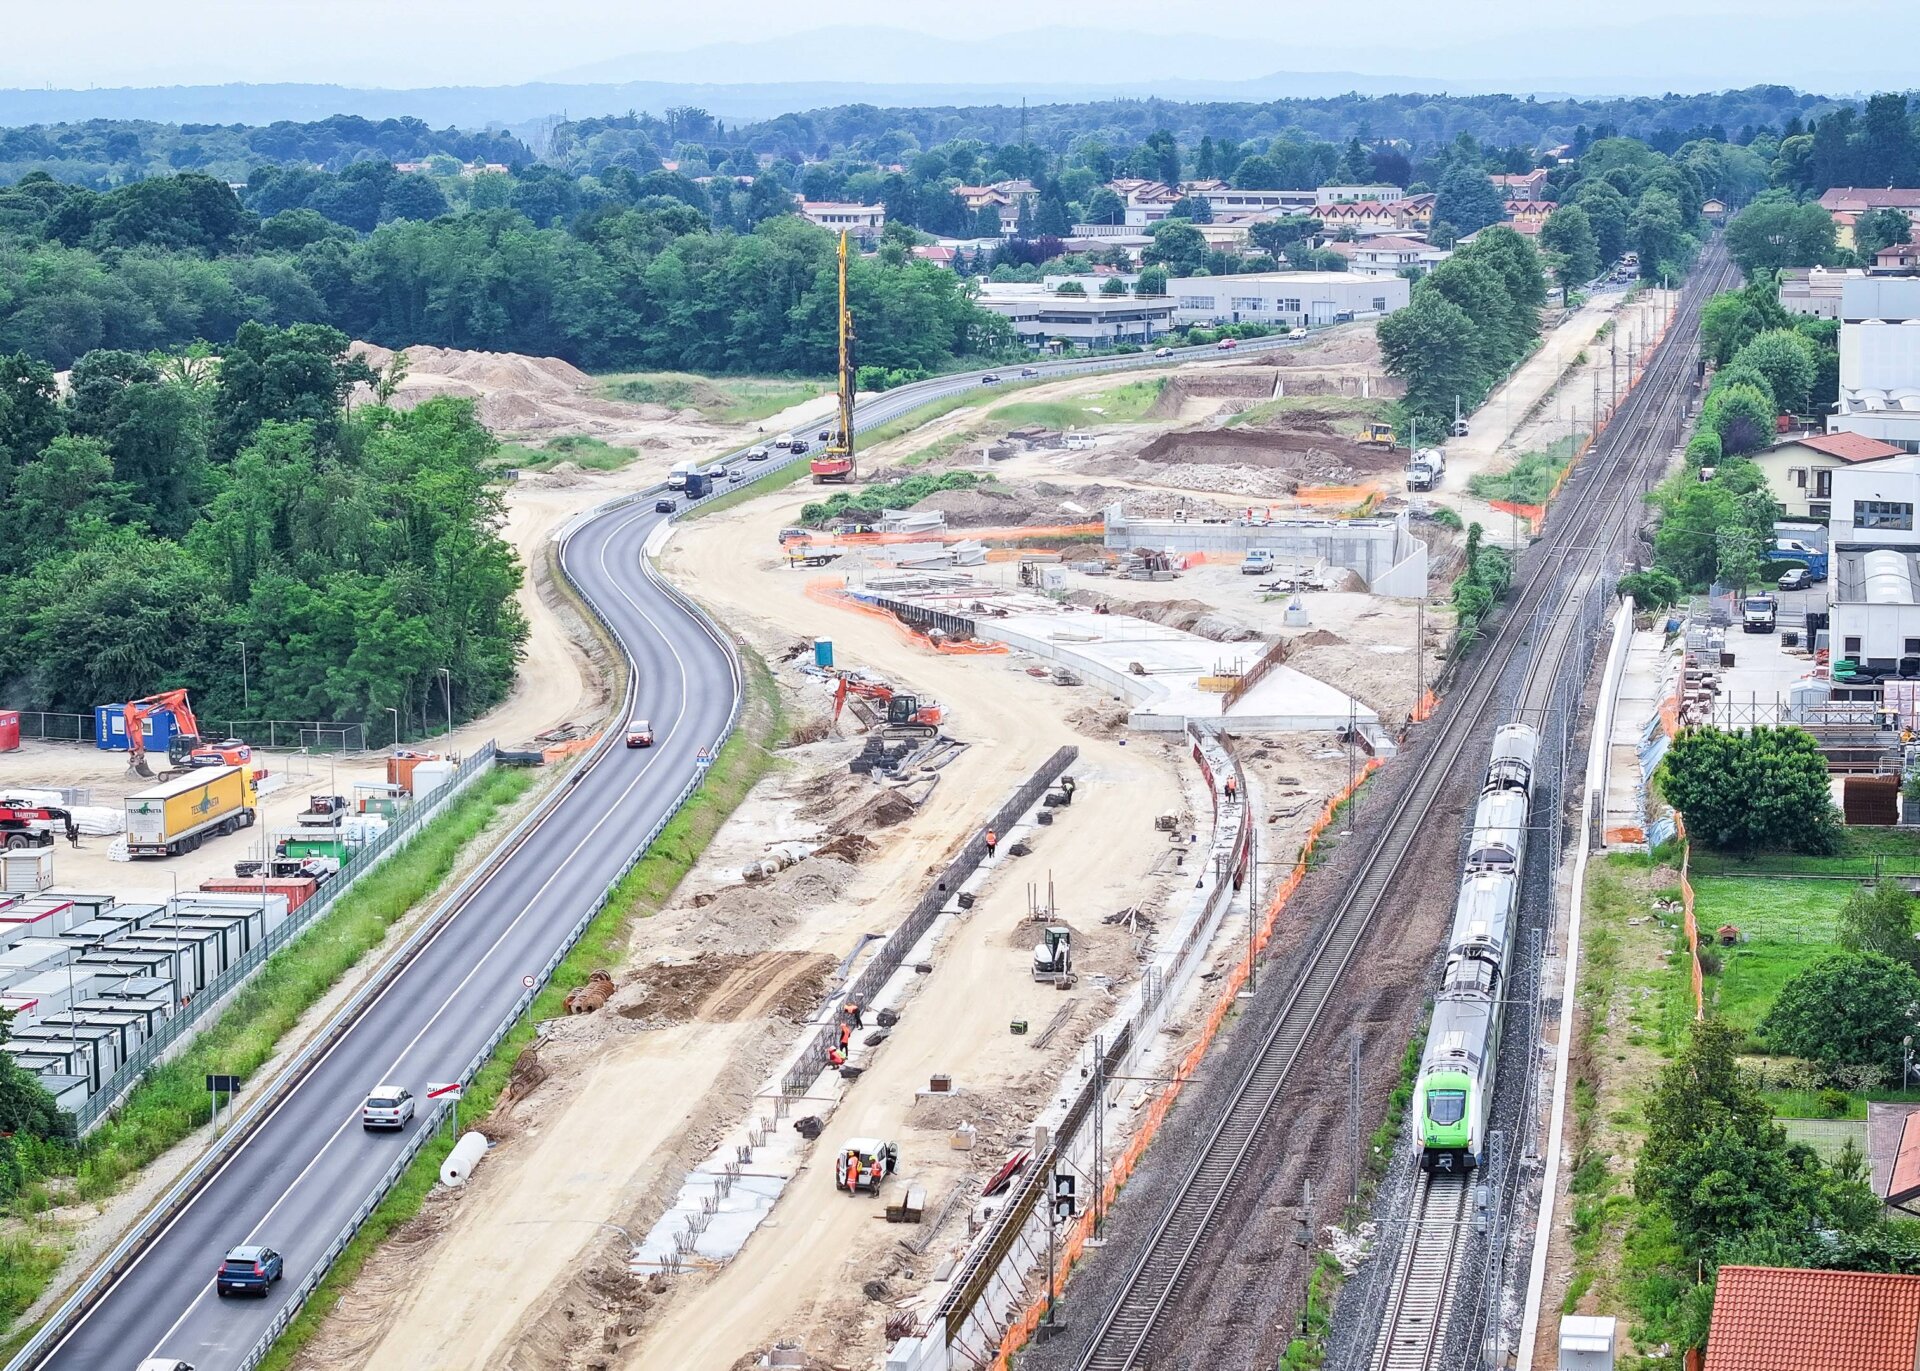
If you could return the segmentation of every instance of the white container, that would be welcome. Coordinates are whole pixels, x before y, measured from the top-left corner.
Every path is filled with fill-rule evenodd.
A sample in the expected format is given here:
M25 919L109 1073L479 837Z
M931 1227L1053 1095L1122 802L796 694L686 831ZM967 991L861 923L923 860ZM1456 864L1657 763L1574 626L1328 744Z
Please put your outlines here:
M452 779L455 769L454 764L443 759L419 762L414 769L412 778L413 796L417 804Z
M51 847L7 851L0 854L0 890L10 893L38 893L48 890L53 884L53 866L54 854Z
M457 1187L464 1184L488 1149L488 1142L484 1135L471 1131L462 1135L446 1159L440 1171L441 1183L450 1187Z

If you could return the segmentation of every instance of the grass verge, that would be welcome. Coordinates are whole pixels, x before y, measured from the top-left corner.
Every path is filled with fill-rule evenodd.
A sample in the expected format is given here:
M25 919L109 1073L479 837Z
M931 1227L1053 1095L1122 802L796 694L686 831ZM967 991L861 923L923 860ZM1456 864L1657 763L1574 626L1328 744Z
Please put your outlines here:
M1740 930L1741 940L1735 945L1714 948L1721 970L1707 980L1711 1006L1732 1025L1751 1034L1783 986L1792 976L1836 950L1839 911L1854 887L1849 882L1784 879L1745 879L1726 877L1697 877L1694 882L1703 949L1717 928L1730 923Z
M1052 428L1063 429L1140 420L1159 398L1169 378L1162 376L1133 381L1091 395L1056 401L1017 402L1001 406L991 411L989 418L1015 425L1036 424Z
M424 827L405 848L362 878L340 902L265 966L180 1056L149 1073L118 1110L76 1149L47 1154L56 1169L40 1179L68 1189L80 1200L98 1201L114 1193L128 1178L208 1121L211 1111L203 1077L210 1072L251 1075L267 1062L302 1016L387 935L389 930L444 883L469 843L532 783L530 772L495 769ZM0 1320L11 1321L38 1299L66 1255L62 1230L15 1206L23 1227L0 1238ZM43 1195L45 1189L30 1185L27 1195Z
M748 709L743 725L720 750L706 778L623 882L463 1094L462 1116L482 1120L495 1105L519 1054L534 1040L537 1022L561 1015L566 992L585 982L591 969L625 965L632 922L657 912L707 847L719 827L774 764L772 750L785 730L771 675L759 658L746 654ZM286 1371L382 1242L417 1214L433 1187L453 1140L443 1135L424 1147L352 1240L262 1364L264 1371Z
M1579 440L1569 437L1556 440L1545 450L1525 453L1506 472L1474 475L1468 482L1468 491L1477 498L1488 500L1502 500L1531 505L1545 504L1556 483L1573 459Z
M580 435L564 435L548 440L538 448L517 444L505 444L500 448L498 465L542 471L565 460L587 470L608 471L622 469L637 457L636 449L609 444L597 438Z

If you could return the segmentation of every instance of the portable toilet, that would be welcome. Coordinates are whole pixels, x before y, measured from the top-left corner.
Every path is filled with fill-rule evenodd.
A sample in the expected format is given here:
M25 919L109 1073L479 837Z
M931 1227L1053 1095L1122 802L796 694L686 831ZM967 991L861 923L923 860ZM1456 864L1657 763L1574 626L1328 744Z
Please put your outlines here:
M1609 1316L1565 1315L1560 1322L1557 1371L1613 1371L1615 1360L1615 1338L1616 1318Z
M814 654L816 666L823 669L831 669L834 663L834 652L833 643L830 638L817 638L814 645Z
M20 740L20 715L18 711L0 711L0 752L18 751Z

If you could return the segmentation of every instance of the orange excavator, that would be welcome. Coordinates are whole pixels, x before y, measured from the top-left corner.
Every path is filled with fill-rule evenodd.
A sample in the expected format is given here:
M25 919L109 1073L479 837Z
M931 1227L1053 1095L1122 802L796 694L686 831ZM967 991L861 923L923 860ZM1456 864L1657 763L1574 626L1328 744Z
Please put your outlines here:
M129 769L139 775L150 777L154 774L146 759L144 724L148 718L157 713L171 714L176 727L168 748L170 766L174 768L244 764L253 758L250 746L234 738L212 744L203 741L185 688L158 693L127 702L124 707L124 720L129 746Z
M915 695L896 691L888 684L857 680L847 675L841 675L836 688L833 718L836 724L849 694L871 700L885 707L885 730L892 735L932 737L936 732L943 717L942 707L931 701L923 702Z

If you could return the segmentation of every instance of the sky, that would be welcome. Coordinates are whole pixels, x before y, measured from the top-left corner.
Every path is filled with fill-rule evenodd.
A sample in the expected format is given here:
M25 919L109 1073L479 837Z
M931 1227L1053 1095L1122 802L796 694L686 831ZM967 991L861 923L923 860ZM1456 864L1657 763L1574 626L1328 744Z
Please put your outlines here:
M1053 26L1142 34L1219 35L1219 46L1182 44L1178 70L1163 70L1150 44L1074 42L1055 52L1027 52L1023 80L1034 62L1084 69L1090 79L1245 79L1278 70L1342 70L1374 75L1435 76L1518 91L1603 86L1622 91L1719 88L1769 81L1829 91L1892 83L1901 65L1874 56L1873 46L1831 41L1837 33L1910 28L1908 0L1828 0L1813 9L1798 0L1585 0L1544 7L1536 0L1370 0L1361 10L1318 0L1263 0L1243 6L1171 6L1164 0L1103 0L1097 8L1061 0L966 0L966 4L911 7L871 0L842 0L830 9L777 0L728 0L722 5L667 5L651 0L206 0L166 6L147 0L81 0L67 6L8 3L0 52L0 86L20 88L312 82L365 86L494 85L553 79L763 80L764 57L706 51L678 64L663 54L771 39L828 24L855 26L832 60L784 72L785 79L993 81L993 73L928 72L896 43L862 51L861 26L977 39ZM1823 41L1807 42L1808 22L1818 23ZM632 72L609 72L632 55ZM1858 64L1886 61L1886 74Z

